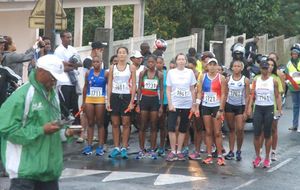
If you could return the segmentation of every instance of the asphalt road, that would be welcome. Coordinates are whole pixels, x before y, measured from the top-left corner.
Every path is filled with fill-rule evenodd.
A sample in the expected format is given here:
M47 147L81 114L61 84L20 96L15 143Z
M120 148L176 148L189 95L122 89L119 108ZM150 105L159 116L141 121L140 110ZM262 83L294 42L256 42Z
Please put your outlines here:
M130 153L129 160L115 159L109 159L107 153L102 157L80 155L80 152L84 145L74 143L64 145L65 151L65 168L60 183L60 190L76 190L121 189L131 190L132 189L215 189L254 189L258 190L263 189L300 189L300 133L288 131L292 118L292 110L284 110L284 114L279 122L279 135L278 156L279 160L271 164L271 168L266 169L262 168L253 169L252 160L254 159L253 134L251 130L251 124L247 124L246 128L244 144L242 150L243 161L238 162L234 160L230 161L226 161L226 166L217 166L216 162L208 166L201 163L201 161L178 161L171 163L166 163L163 157L156 160L147 159L139 160L135 160L136 153L138 149L137 133L132 132L130 142ZM9 183L8 178L0 178L0 190L8 189ZM223 141L225 149L228 150L228 139L226 135Z

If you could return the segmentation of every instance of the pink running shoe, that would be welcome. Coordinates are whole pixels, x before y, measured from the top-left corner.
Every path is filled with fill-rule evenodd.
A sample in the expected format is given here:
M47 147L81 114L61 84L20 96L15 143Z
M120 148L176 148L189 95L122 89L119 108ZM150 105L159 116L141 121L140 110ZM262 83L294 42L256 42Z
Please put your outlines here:
M263 163L263 167L266 168L270 168L270 160L269 159L265 159Z
M256 158L253 162L253 167L256 168L260 166L262 158L261 160L261 157L256 157Z

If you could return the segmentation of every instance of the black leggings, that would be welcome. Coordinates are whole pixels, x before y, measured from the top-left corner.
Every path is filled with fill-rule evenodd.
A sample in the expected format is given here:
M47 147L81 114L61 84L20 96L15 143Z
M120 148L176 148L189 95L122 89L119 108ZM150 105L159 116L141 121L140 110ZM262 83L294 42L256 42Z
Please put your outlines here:
M178 116L180 116L179 132L182 133L186 133L188 124L189 124L189 120L188 117L190 109L179 109L177 107L175 112L171 111L168 112L168 131L171 132L175 132L177 120Z
M78 95L77 95L75 86L72 86L65 85L61 86L61 91L63 95L63 98L59 92L60 106L62 114L64 117L68 117L70 113L68 112L71 111L74 117L77 112L78 114L79 109L78 104ZM72 124L76 125L80 125L80 118L78 117L76 117L74 123Z
M254 135L256 136L260 136L262 131L264 131L264 137L266 138L270 138L271 136L272 125L274 113L274 106L261 106L255 105L255 108L253 116Z
M58 184L58 180L51 181L47 182L38 181L34 180L25 179L15 178L17 179L12 179L11 182L10 189L8 190L58 190L59 188Z

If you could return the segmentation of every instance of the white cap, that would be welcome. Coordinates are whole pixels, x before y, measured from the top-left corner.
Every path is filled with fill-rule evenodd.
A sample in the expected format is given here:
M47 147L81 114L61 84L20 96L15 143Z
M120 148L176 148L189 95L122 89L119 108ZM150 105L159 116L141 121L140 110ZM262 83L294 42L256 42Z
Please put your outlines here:
M69 81L68 76L64 74L64 66L62 60L57 57L58 56L52 55L46 55L44 56L43 56L37 60L37 67L40 68L41 68L51 73L54 78L58 81L63 82L67 82Z
M218 62L217 59L213 58L210 58L207 63L209 64L211 62L215 62L218 66Z
M143 55L139 52L141 51L134 50L131 55L130 58L143 58Z

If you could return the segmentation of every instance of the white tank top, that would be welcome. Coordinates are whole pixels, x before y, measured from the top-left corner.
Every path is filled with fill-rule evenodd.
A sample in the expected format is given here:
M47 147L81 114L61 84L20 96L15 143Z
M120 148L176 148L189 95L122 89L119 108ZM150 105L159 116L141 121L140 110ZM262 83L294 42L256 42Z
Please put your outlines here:
M242 76L239 81L234 80L232 76L231 75L228 84L228 90L227 103L232 104L230 105L238 106L245 105L245 76Z
M271 77L270 76L267 80L263 80L262 81L261 76L259 76L256 81L255 92L255 105L265 106L269 106L274 105L274 79Z
M123 71L119 71L116 64L115 66L114 64L113 70L113 74L112 89L112 93L121 94L130 94L130 86L129 88L131 74L130 70L130 66L127 64L125 69Z

